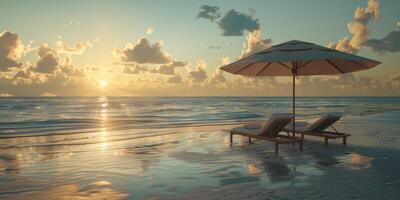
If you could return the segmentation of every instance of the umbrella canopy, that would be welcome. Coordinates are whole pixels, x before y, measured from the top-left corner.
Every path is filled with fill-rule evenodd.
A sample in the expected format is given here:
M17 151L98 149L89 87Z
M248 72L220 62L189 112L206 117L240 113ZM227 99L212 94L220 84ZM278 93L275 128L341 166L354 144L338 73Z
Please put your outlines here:
M351 72L369 69L381 63L380 62L352 54L339 51L333 49L302 41L293 40L273 46L260 52L254 54L222 67L222 70L235 74L250 76L294 76L315 75L331 75Z
M295 40L287 42L272 46L272 47L246 57L222 67L220 69L230 73L248 76L293 76L293 114L295 117L295 76L318 75L332 75L358 71L369 69L374 67L381 62L336 50L311 43ZM295 126L295 120L293 117L293 131Z

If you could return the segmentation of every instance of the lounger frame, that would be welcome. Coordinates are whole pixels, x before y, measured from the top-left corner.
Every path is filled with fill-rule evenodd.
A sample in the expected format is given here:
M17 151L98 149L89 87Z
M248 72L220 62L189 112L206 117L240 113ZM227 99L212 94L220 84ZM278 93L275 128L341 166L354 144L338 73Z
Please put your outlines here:
M302 150L303 148L303 143L304 139L299 137L293 136L279 135L279 134L275 137L270 137L262 135L257 135L246 133L242 133L231 131L230 134L230 142L232 145L233 141L233 135L239 135L247 137L250 145L252 143L251 139L254 138L262 140L270 141L275 143L275 153L278 154L279 144L292 144L294 145L297 141L299 144L299 149Z
M332 126L329 126L335 131L322 131L318 132L312 131L306 131L296 130L293 132L292 130L288 129L284 129L285 132L296 134L301 134L301 138L304 138L304 135L306 135L318 137L323 137L325 145L328 145L328 140L331 139L343 138L342 144L345 145L347 144L347 137L351 136L351 134L343 133L337 131L337 129Z

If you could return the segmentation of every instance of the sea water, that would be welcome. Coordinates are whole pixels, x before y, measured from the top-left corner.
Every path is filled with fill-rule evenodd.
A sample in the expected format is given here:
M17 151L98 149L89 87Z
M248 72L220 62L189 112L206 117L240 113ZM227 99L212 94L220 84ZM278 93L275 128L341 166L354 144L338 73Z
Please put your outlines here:
M290 97L82 97L0 98L0 199L191 199L389 199L400 199L400 97L296 97L296 121L311 121L329 112L342 112L344 117L334 125L339 131L353 134L348 139L348 146L343 146L340 141L331 141L327 148L321 138L306 137L303 152L293 145L281 145L279 154L275 155L273 144L265 141L256 141L250 145L245 138L236 135L231 145L226 130L247 123L262 122L273 113L292 113L292 102Z

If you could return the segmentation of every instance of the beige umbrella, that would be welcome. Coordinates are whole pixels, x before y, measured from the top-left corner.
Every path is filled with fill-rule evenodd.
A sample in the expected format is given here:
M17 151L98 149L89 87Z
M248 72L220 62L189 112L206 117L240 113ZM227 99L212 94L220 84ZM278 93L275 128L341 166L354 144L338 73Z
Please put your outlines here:
M230 73L248 76L292 76L293 83L292 110L294 117L295 115L295 76L318 75L332 75L358 71L372 68L380 63L380 62L366 58L325 47L311 43L295 40L286 42L276 45L259 52L243 58L220 68L220 69ZM293 118L293 131L295 126L295 118Z

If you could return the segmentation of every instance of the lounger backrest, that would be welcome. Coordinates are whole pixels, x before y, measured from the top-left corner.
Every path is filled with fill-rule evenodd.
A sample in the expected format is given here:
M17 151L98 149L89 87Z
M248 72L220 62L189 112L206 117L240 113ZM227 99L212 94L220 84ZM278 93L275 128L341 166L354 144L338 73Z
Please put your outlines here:
M280 113L278 114L272 114L271 116L264 124L261 131L261 135L271 137L276 137L283 128L292 120L293 116L292 114Z
M307 132L319 132L323 131L332 125L342 117L342 114L338 113L330 113L320 118L316 121L310 125L304 130Z

